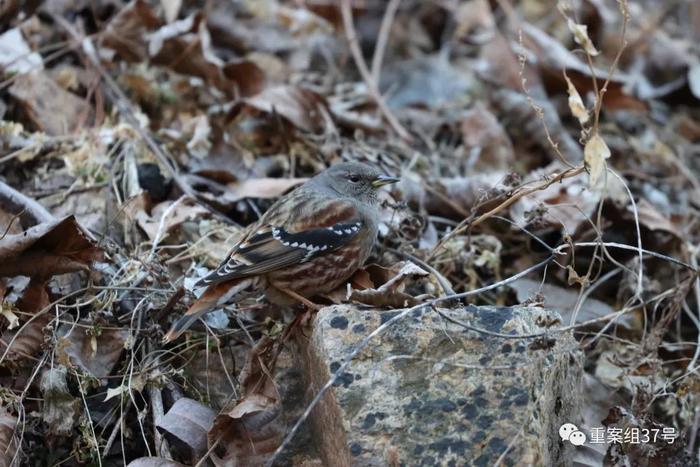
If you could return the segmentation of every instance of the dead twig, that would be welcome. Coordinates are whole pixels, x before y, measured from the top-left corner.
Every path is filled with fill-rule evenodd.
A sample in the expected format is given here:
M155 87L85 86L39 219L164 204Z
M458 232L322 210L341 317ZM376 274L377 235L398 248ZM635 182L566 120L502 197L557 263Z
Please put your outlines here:
M441 239L439 243L434 247L429 256L431 259L442 248L449 239L466 231L482 223L491 217L510 206L520 199L533 193L547 188L553 184L578 175L585 171L585 167L581 165L579 166L567 169L559 173L555 173L532 186L524 186L517 190L509 197L492 209L474 219L470 218L465 219L452 231Z
M167 440L162 436L157 427L161 419L164 415L164 411L163 400L160 388L151 383L147 384L149 397L151 403L153 427L153 432L155 451L158 456L166 458L171 458ZM157 356L154 365L159 365L158 358Z
M2 234L0 237L0 240L4 239L7 235L17 219L19 219L21 216L25 211L23 208L19 213L13 215L9 221Z
M102 457L106 457L115 441L117 436L121 430L124 421L128 414L132 404L128 403L125 409L121 409L120 417L115 424L105 445L102 452Z
M371 76L374 83L380 83L380 78L381 68L393 21L397 10L401 0L390 0L385 11L380 28L376 43L371 65Z
M175 201L165 210L161 216L155 238L154 238L151 250L146 262L149 262L155 257L157 248L160 242L163 238L165 234L166 224L166 220L187 197L187 195L183 195Z
M369 92L379 108L382 114L395 132L403 139L410 142L412 139L409 133L401 124L389 108L380 92L377 82L373 78L362 55L362 54L353 21L352 10L350 0L342 0L341 5L341 12L346 35L352 55L359 72L366 84Z
M594 123L593 128L597 131L599 124L599 118L602 107L603 99L609 84L618 65L624 51L628 43L626 38L628 24L630 17L628 6L626 0L620 0L618 2L622 19L622 24L620 36L620 46L614 59L610 66L607 77L599 91L596 88L596 99L594 107ZM594 84L598 84L596 82L595 74L593 80ZM591 59L589 55L589 62Z
M54 216L43 206L33 199L19 192L10 186L0 181L0 205L5 211L17 213L25 224L38 224L54 220Z

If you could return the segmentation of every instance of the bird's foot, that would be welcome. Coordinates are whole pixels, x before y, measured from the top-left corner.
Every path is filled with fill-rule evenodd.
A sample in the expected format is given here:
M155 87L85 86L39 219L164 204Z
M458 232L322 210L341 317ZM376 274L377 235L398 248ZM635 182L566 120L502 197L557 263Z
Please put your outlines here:
M308 307L306 309L299 317L299 326L304 327L310 325L314 315L322 308L317 305L317 308L313 309Z
M306 298L295 292L289 289L283 288L277 288L282 292L287 295L291 298L299 302L305 306L309 310L316 312L320 310L323 306L312 302Z

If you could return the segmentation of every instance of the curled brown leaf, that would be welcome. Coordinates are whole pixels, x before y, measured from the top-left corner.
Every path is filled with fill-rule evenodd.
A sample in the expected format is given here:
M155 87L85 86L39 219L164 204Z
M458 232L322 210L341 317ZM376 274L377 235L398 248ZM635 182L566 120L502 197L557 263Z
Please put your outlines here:
M422 302L423 297L415 297L405 292L405 283L409 278L424 277L429 276L429 273L412 262L405 262L397 274L377 289L353 290L350 294L349 299L355 301L374 306L390 306L398 308L415 305Z
M203 454L207 449L207 434L213 425L216 414L212 409L194 400L187 398L180 398L158 422L158 427L166 431L179 439L199 455Z
M48 278L54 275L83 270L88 270L89 264L102 258L102 252L93 237L79 225L73 215L61 219L43 223L29 229L21 234L7 236L0 241L0 276L11 277L20 275L38 278Z

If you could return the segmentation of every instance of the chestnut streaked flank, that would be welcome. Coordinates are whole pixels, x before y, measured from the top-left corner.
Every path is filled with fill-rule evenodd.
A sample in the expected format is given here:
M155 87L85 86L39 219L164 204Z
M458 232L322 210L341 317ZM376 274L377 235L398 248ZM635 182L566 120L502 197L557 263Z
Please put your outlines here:
M341 163L323 171L287 195L279 199L258 221L247 228L229 255L216 270L198 282L196 286L207 286L205 292L173 326L165 337L166 342L175 339L200 317L215 307L223 304L243 290L253 288L263 290L270 301L280 304L291 304L333 290L349 279L356 270L362 266L370 253L377 236L379 212L377 191L380 187L397 182L398 178L385 175L374 168L360 163Z

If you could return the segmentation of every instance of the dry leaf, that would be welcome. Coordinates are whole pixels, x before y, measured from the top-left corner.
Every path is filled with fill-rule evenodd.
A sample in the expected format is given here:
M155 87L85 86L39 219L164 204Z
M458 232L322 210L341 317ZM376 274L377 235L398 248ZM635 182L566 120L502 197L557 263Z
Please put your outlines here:
M247 353L245 362L239 377L243 398L236 402L233 407L225 408L215 421L209 433L209 441L220 440L220 445L225 446L225 454L216 465L262 465L268 455L278 447L284 434L284 429L279 422L280 408L278 401L280 394L271 376L275 371L280 343L267 336L263 336Z
M168 459L157 457L143 457L132 460L126 467L187 467L186 465Z
M191 14L190 16L181 20L170 23L158 29L152 33L145 34L145 37L148 41L148 55L152 57L156 56L162 50L164 42L179 36L188 32L191 32L195 23L195 15Z
M264 86L265 74L257 65L247 60L236 60L226 64L213 53L203 15L198 15L165 26L151 7L144 0L135 0L120 10L110 21L101 35L102 41L101 45L115 50L123 59L132 62L150 61L155 64L168 67L181 74L199 77L231 96L248 96L259 92ZM149 52L154 52L153 57Z
M243 403L247 397L253 394L257 394L265 396L268 400L268 408L272 406L277 400L277 392L270 377L274 368L275 359L274 357L275 341L268 336L263 336L249 351L239 377L243 394L243 398L238 403ZM258 397L257 401L258 405L260 401Z
M0 355L4 354L8 344L12 345L4 360L0 362L1 367L7 362L15 362L37 356L41 350L44 340L43 329L52 318L46 314L34 320L28 325L24 327L20 327L18 330L4 333L0 339Z
M607 90L603 104L604 108L613 110L624 109L644 112L648 110L648 105L638 98L629 94L630 83L637 79L617 69L611 74L608 69L592 68L575 54L564 47L558 40L530 24L522 23L525 36L525 43L537 59L537 63L542 73L542 79L549 86L558 85L567 86L562 77L562 69L566 70L568 76L580 94L584 95L595 90L593 85L595 77L600 88L609 78ZM568 144L566 140L570 136L564 132L553 136L555 140ZM537 104L546 107L551 105L548 100L539 100ZM545 119L551 119L548 115L549 111L545 107ZM553 126L548 122L551 132ZM556 109L552 108L551 112L556 113Z
M107 24L101 34L101 46L110 48L116 51L120 56L129 61L142 61L148 57L148 43L145 37L147 33L154 31L161 26L161 21L146 2L142 0L135 0L123 7Z
M253 393L247 396L230 411L228 412L228 416L235 419L240 418L248 414L259 412L266 410L273 406L275 401L268 397L262 394Z
M0 467L15 467L19 465L19 458L15 458L17 453L18 441L15 429L17 424L17 418L9 413L5 407L0 407Z
M348 281L353 290L362 290L376 287L375 286L371 278L369 270L372 269L386 270L381 266L372 264L356 271ZM337 288L323 295L321 295L336 304L344 303L347 299L347 284ZM385 279L382 283L387 281Z
M216 206L224 207L230 209L239 201L246 198L260 198L265 199L276 198L281 196L294 187L303 183L308 179L302 178L268 178L248 179L244 181L231 183L225 185L203 177L195 177L200 189L198 193L202 198L207 200ZM202 187L206 187L208 191L202 191Z
M520 91L516 91L506 88L502 88L495 91L495 100L493 104L497 106L499 115L508 116L504 122L508 133L514 135L515 147L522 151L523 146L533 146L553 160L559 157L554 147L548 143L550 137L557 142L559 151L570 161L581 161L583 157L581 145L572 137L569 129L565 127L559 117L557 108L547 99L536 99L535 104L542 110L543 114L533 108L533 101ZM556 76L561 78L561 68L558 68ZM545 132L545 125L549 130Z
M0 200L0 232L3 232L0 235L13 235L18 234L22 232L22 227L21 216L17 217L11 210L5 210L6 207L4 202Z
M43 223L33 227L21 234L6 236L0 243L0 276L11 277L19 275L40 278L46 278L59 274L89 269L89 263L102 259L102 252L90 233L83 229L72 215L62 219Z
M683 234L678 225L669 218L657 210L655 206L642 197L637 204L638 217L640 224L652 231L662 231L670 233L680 239L684 238ZM633 209L630 204L627 208L628 212L631 214ZM633 220L633 216L630 215L630 220Z
M569 107L572 113L579 121L582 126L587 123L590 117L588 112L583 102L581 97L573 84L569 78L565 74L565 79L567 83L567 89L569 97L568 102Z
M408 182L400 184L404 201L412 205L417 205L434 215L450 217L463 211L469 211L475 204L479 203L486 192L495 193L504 189L502 182L507 175L506 171L474 173L464 177L456 177L432 179L424 184L422 177L414 173L404 172L401 178L406 178ZM428 185L434 189L426 192L423 185ZM390 214L393 218L397 218L393 210Z
M10 95L21 104L23 110L29 119L39 130L51 135L65 135L76 131L83 123L89 119L92 111L87 102L74 94L64 89L42 71L25 74L21 79L15 81L9 89Z
M208 119L206 115L201 115L195 118L189 123L193 126L191 139L187 142L187 148L192 155L200 159L205 158L210 152L212 144L210 140L211 127Z
M7 319L8 323L9 323L7 329L10 330L15 328L19 326L19 320L18 316L14 313L13 308L9 303L3 301L0 305L0 315Z
M275 14L280 25L290 30L293 36L306 36L315 33L325 33L329 34L333 33L333 28L324 18L316 14L305 6L298 8L291 8L281 4L275 7Z
M597 187L599 183L603 178L607 166L606 161L611 155L610 150L601 136L596 131L587 142L584 148L584 159L589 171L589 188Z
M297 127L307 132L316 132L324 129L323 109L325 102L321 96L312 91L294 86L283 85L269 88L259 94L244 100L245 104L258 110L269 113L275 112L288 120Z
M396 275L377 289L352 290L348 299L373 306L390 306L398 308L415 305L421 302L423 297L415 297L404 292L405 282L408 278L423 277L429 276L429 273L410 261L406 261Z
M218 353L216 348L210 348L207 356L202 349L195 349L191 352L183 353L183 358L189 359L188 376L194 390L207 395L207 401L213 409L219 409L229 403L231 394L238 389L226 375L231 369L239 368L244 358L244 353L247 349L243 346L232 346L231 351Z
M63 353L70 359L70 363L78 367L97 378L105 378L109 376L123 351L126 340L129 335L129 329L102 329L99 335L95 336L87 332L91 329L83 326L89 326L90 322L82 321L82 326L74 328L68 335L67 332L73 327L69 325L62 326L57 333L64 344L60 346L59 353Z
M164 201L153 208L150 215L143 210L141 203L135 203L134 207L136 211L135 217L138 224L143 230L151 241L155 240L163 220L161 236L159 241L161 241L171 232L186 221L200 218L209 213L206 209L191 200L187 199L180 202L174 201ZM174 202L178 204L173 206Z
M543 294L545 307L558 311L562 316L564 322L569 323L576 304L579 299L579 288L566 288L552 284L526 278L522 278L510 284L515 291L519 302L523 302L532 298L533 294L538 293ZM580 309L576 321L578 323L601 317L615 312L615 308L602 301L588 297ZM618 318L615 323L627 329L633 329L634 316L628 313Z
M395 62L382 70L380 86L381 91L387 94L387 103L390 107L398 109L408 107L426 107L430 109L436 109L443 106L455 105L462 100L474 87L474 76L466 73L450 61L445 54L436 53L431 55L423 55L416 58Z
M511 140L496 116L481 103L477 103L473 108L465 112L461 117L460 128L465 149L470 156L470 164L467 170L477 173L504 171L512 167L515 161L515 154Z
M22 74L43 69L43 61L41 55L31 50L18 28L13 28L0 35L0 67L6 73L15 73Z
M0 338L0 356L5 355L4 359L0 360L0 367L10 362L19 362L38 355L42 348L44 341L43 328L51 321L52 317L49 313L44 313L37 317L33 317L32 321L14 330L4 332ZM37 313L45 310L49 303L49 299L44 282L32 280L26 288L21 299L16 303L19 309L27 313Z
M692 93L696 99L700 99L700 62L694 62L690 67L688 71L688 84Z
M66 367L62 365L55 365L43 372L41 380L41 389L43 401L42 419L49 425L49 434L60 436L67 436L71 434L74 422L80 411L80 400L72 396L69 391L66 379L67 371Z
M214 465L222 467L227 466L260 466L264 464L272 453L278 448L285 434L285 428L278 419L279 411L265 411L246 415L241 419L234 419L225 415L218 415L209 436L209 440L220 439L220 445L225 446L225 453L223 457L212 455Z
M19 326L19 317L15 313L15 303L8 299L6 295L7 289L7 285L4 279L0 281L0 313L8 322L7 330L13 329Z
M471 1L462 2L458 5L454 14L456 25L454 35L457 40L467 42L473 44L484 44L494 37L496 30L496 24L490 4L487 0L469 0Z
M106 395L103 401L104 402L105 402L116 397L120 397L122 394L126 394L129 392L129 388L127 386L122 385L115 387L111 388L107 388Z
M108 218L110 194L108 186L96 186L95 188L83 189L75 191L65 196L63 193L48 197L43 198L42 202L56 217L61 218L66 216L73 215L81 226L85 229L95 232L104 232L105 226L109 223Z
M577 43L582 46L586 53L592 56L595 56L599 54L598 50L594 46L588 35L588 29L587 25L583 25L575 23L571 18L567 18L567 25L569 29L572 33L576 42Z
M300 185L306 181L306 178L255 178L248 179L239 183L232 183L228 185L232 192L229 196L233 196L233 199L238 200L246 198L260 198L265 199L278 198L293 188Z
M371 132L377 132L382 131L383 127L381 118L373 111L368 111L368 107L372 105L368 99L366 87L365 83L356 83L352 84L345 84L337 87L333 95L328 96L329 107L334 120L342 124L355 128L359 128Z
M170 23L174 21L177 17L179 13L182 6L182 0L159 0L163 10L166 22Z
M163 417L157 423L158 427L166 431L179 439L185 443L199 455L207 451L207 434L213 425L216 414L212 409L194 400L186 398L177 399L177 401Z
M575 54L562 45L561 42L556 39L542 30L529 23L525 22L523 25L523 31L527 36L528 42L533 49L538 61L550 68L554 69L560 78L562 68L566 69L568 74L573 71L580 73L589 79L594 77L598 79L606 79L609 75L608 70L598 68L590 69L589 65L582 60ZM628 76L618 70L610 78L612 83L624 84L628 81ZM577 89L582 89L579 85Z
M228 418L236 420L245 420L250 415L275 409L278 399L278 394L271 376L274 372L275 356L275 340L267 336L263 336L248 353L242 370L239 376L243 397L225 414Z

